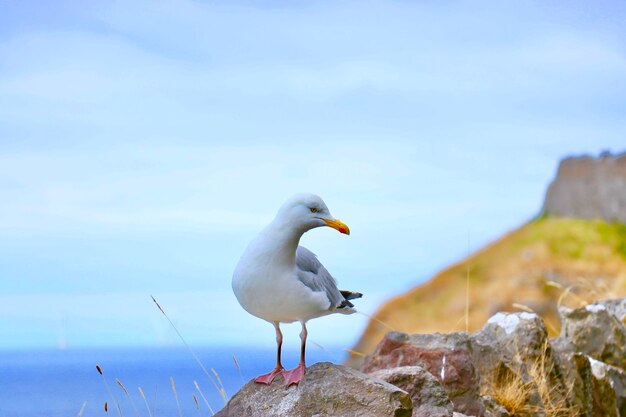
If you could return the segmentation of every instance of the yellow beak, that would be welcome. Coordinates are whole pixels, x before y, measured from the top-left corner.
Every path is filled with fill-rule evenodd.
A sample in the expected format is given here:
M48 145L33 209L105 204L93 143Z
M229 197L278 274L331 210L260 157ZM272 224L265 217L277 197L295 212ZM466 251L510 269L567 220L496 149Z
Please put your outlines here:
M350 234L350 230L348 226L344 223L339 220L335 219L328 219L324 218L322 219L326 224L326 225L335 229L344 234L348 235Z

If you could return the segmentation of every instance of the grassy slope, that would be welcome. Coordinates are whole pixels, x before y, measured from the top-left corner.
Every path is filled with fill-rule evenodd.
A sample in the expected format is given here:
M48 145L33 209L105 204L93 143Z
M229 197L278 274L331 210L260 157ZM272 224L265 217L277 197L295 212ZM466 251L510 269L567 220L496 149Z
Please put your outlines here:
M598 299L626 296L626 225L578 219L542 218L531 222L508 234L469 257L443 271L428 282L388 301L377 311L355 348L349 363L357 367L363 354L370 353L385 333L391 329L415 333L446 332L458 330L477 331L493 313L500 311L518 311L527 307L543 316L552 334L559 332L557 305L576 306ZM466 318L466 299L470 300ZM467 278L469 269L469 295Z

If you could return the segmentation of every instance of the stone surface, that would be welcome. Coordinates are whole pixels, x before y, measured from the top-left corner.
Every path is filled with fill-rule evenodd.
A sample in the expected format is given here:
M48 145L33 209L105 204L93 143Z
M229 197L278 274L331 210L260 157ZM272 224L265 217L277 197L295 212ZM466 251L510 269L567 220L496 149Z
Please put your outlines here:
M575 309L561 308L559 312L562 324L561 331L561 336L572 341L577 351L586 354L595 359L626 370L626 325L614 313L619 311L624 302L609 302L609 306L605 305L606 302L599 302Z
M413 417L452 417L453 409L453 405L438 381L431 373L418 366L405 366L394 368L377 370L371 373L373 377L380 379L400 388L407 392L411 398L413 405Z
M568 399L568 404L579 412L580 417L590 417L594 416L594 410L593 383L591 367L590 363L586 355L577 353L573 344L568 339L561 337L556 337L551 340L551 344L555 355L555 359L563 373L563 378Z
M594 378L594 383L598 384L600 393L598 396L611 401L614 399L615 407L622 416L626 416L626 372L618 368L596 360L592 358L588 358L591 366L592 374Z
M547 345L549 345L547 331L543 322L536 314L524 312L512 313L504 313L500 312L491 317L482 329L473 335L471 339L475 364L484 373L488 373L502 361L513 362L532 362L544 355Z
M561 336L549 340L543 321L533 313L497 313L476 333L423 334L389 333L379 344L375 352L365 359L363 368L368 374L323 362L310 367L299 387L285 388L280 376L271 387L248 382L216 416L366 417L370 416L425 417L508 417L516 416L551 417L626 417L626 371L619 366L625 360L624 323L626 300L600 301L575 310L562 310L563 330Z
M483 416L482 402L480 401L478 379L472 362L470 349L469 334L465 332L422 334L409 335L401 332L390 332L384 338L373 353L366 358L362 367L363 371L369 373L382 369L417 365L429 372L437 379L454 405L454 411L470 415Z
M549 187L545 198L543 211L553 215L593 219L603 219L610 222L617 222L626 223L626 152L615 156L605 153L596 158L587 156L567 158L561 161L556 177Z
M483 396L482 399L485 410L485 417L511 417L510 413L506 409L506 408L499 404L496 400L489 396Z
M285 388L282 377L277 378L271 386L263 385L250 381L230 400L224 409L217 413L215 417L282 417L286 416L295 417L385 417L411 417L412 407L409 395L404 391L390 384L355 370L326 362L311 365L299 385Z
M621 299L612 299L599 301L594 304L599 304L604 305L611 314L615 315L618 320L625 324L626 324L626 298Z
M601 417L619 417L619 413L616 393L612 386L611 382L603 368L604 364L592 358L589 358L591 363L592 375L592 393L594 400L594 416Z
M544 406L539 385L546 381L553 389L551 393L551 401L565 401L567 394L561 370L555 360L544 323L535 313L520 312L522 313L498 313L490 318L484 327L471 338L474 365L482 377L481 386L486 387L493 386L505 381L510 381L521 377L521 383L529 384L530 393L526 403L530 406L541 410Z

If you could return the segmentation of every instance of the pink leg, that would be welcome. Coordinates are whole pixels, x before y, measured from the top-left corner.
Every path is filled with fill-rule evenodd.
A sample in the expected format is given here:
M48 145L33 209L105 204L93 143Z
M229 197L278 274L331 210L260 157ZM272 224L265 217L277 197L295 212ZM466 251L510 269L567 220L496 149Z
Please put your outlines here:
M279 327L279 322L273 322L276 331L277 353L277 360L276 367L270 372L266 374L261 375L255 378L255 382L270 385L278 374L280 374L284 369L281 363L281 350L283 337Z
M300 361L297 367L291 370L284 370L283 375L285 379L286 386L288 387L293 384L293 385L297 385L301 380L304 376L306 368L305 361L305 348L306 344L307 332L305 322L302 322L302 330L300 334L301 342L301 356Z

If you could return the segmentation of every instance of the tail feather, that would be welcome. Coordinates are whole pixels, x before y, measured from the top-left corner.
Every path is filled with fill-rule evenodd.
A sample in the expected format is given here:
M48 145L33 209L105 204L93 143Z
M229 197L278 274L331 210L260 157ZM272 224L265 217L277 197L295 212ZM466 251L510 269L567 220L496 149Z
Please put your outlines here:
M340 290L340 292L342 295L346 300L350 300L358 298L360 298L364 295L362 293L349 291L347 290Z

